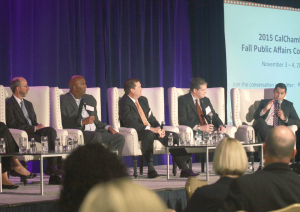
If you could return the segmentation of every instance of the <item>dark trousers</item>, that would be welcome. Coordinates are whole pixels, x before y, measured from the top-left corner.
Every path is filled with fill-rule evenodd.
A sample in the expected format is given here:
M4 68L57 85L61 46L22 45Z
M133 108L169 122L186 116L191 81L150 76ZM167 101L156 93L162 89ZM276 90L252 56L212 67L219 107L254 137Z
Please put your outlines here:
M273 127L274 126L267 125L266 121L262 118L258 118L256 121L256 128L254 128L258 131L256 133L258 137L258 141L260 142L264 142L265 141L267 136L269 132Z
M118 133L113 134L105 130L96 129L96 131L81 131L83 132L84 140L85 143L101 143L106 144L109 149L117 150L118 152L118 156L119 160L122 156L122 153L125 142L125 140L124 136Z
M13 137L10 132L7 126L2 122L0 122L0 139L3 137L6 145L6 152L8 153L19 152L19 148ZM3 173L12 169L10 163L11 157L3 157L2 160L2 173Z
M30 141L32 137L33 139L34 137L35 141L41 143L41 136L47 136L48 138L48 146L49 150L55 150L55 140L57 136L55 129L54 129L51 127L47 127L37 130L36 131L36 132L32 134L28 134L28 140ZM48 161L48 166L56 165L59 163L57 162L58 158L56 157L52 158L49 158Z
M153 146L154 140L158 140L165 146L169 145L168 144L168 137L171 132L173 136L173 142L178 145L179 139L177 134L173 132L168 131L167 130L164 138L159 138L158 135L149 130L148 130L137 131L138 135L138 139L141 140L141 145L142 153L147 163L153 161ZM185 149L186 148L181 148L179 149L170 149L170 153L175 161L177 163L178 167L182 169L183 165L184 162L185 164L188 159L189 161L189 155Z

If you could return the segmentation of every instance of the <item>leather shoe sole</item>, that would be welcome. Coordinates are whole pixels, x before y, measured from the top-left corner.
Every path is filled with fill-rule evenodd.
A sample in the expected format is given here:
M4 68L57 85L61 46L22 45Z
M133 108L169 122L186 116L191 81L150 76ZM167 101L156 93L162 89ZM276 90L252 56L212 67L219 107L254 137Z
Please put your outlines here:
M5 189L18 189L19 187L20 186L14 185L6 185L2 184L2 188Z

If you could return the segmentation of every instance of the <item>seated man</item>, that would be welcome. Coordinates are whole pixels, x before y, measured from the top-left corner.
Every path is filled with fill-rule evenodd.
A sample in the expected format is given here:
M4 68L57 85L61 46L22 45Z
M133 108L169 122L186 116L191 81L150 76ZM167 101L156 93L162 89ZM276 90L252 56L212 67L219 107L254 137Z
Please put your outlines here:
M179 125L185 125L191 127L195 132L200 126L200 130L204 132L212 132L216 130L226 133L226 127L220 119L218 115L214 110L209 98L205 97L207 86L207 82L201 78L197 77L191 79L190 88L190 93L183 95L178 98L178 113ZM207 114L212 114L212 119L211 117Z
M271 129L263 146L263 150L265 155L265 168L261 171L251 174L242 176L233 180L229 188L228 196L226 197L224 207L221 211L271 211L279 209L295 203L300 203L300 176L291 170L288 164L292 158L296 155L297 150L294 149L296 138L292 131L285 126L278 126L278 127Z
M78 129L82 130L84 138L85 143L102 143L107 144L109 148L118 150L118 156L121 160L125 139L121 134L116 131L110 126L102 122L98 119L96 107L97 102L93 96L85 94L87 88L85 79L82 76L76 75L70 78L68 84L71 92L61 96L60 100L61 106L62 124L64 129Z
M125 93L123 97L119 100L119 114L121 125L122 127L133 128L137 131L138 139L141 140L141 147L142 153L148 165L148 178L155 178L159 177L153 165L153 146L154 140L158 140L165 146L167 146L168 139L168 135L173 132L167 132L163 129L160 129L160 125L154 116L149 106L148 101L146 97L142 96L142 89L141 84L138 79L127 79L124 84L124 89ZM180 169L182 169L180 177L197 176L193 171L188 169L186 162L189 158L189 157L185 149L171 149L170 152L173 157L173 159L177 164ZM178 143L178 137L176 133L173 133L174 138L174 143Z
M56 131L50 127L46 127L42 124L37 124L37 119L32 103L28 101L23 98L27 95L29 88L26 80L22 77L14 77L10 83L10 87L12 91L13 95L6 100L6 123L8 128L11 128L23 130L28 134L28 139L34 138L36 142L41 142L41 136L48 136L48 144L49 150L54 150L55 148ZM61 174L60 170L56 169L55 165L57 165L57 158L48 158L48 166L46 169L45 174L50 175L49 184L55 185L57 184L61 184L61 178L57 175Z
M270 99L262 100L253 116L255 120L253 127L257 136L260 141L264 141L270 129L279 125L286 125L284 126L296 125L300 128L300 121L292 102L288 101L284 99L286 95L287 91L286 85L282 83L278 83L275 87L274 92L274 99Z

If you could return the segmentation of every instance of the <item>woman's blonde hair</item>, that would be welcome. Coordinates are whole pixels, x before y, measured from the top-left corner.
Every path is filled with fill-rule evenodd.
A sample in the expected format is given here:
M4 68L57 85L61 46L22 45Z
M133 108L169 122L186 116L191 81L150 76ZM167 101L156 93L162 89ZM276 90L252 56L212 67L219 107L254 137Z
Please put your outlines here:
M215 152L213 162L213 170L214 168L216 174L221 176L228 175L237 175L241 176L242 175L246 172L248 165L248 159L244 148L241 143L237 140L233 138L224 138L217 146Z
M87 195L80 207L79 212L87 212L85 211L94 212L154 212L152 211L161 212L166 212L167 208L161 199L152 191L148 189L136 184L132 182L128 179L121 179L113 180L107 183L101 183L95 186Z

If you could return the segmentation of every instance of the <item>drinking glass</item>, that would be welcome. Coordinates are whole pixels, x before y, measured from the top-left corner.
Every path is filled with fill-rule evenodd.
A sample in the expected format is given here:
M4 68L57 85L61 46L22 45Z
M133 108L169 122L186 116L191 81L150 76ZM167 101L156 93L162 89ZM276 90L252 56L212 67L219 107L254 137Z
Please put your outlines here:
M248 143L253 143L253 131L247 131L248 141Z
M48 152L48 137L46 136L41 136L42 153L43 152L44 153Z
M73 149L76 149L78 146L78 136L74 135L73 140Z

